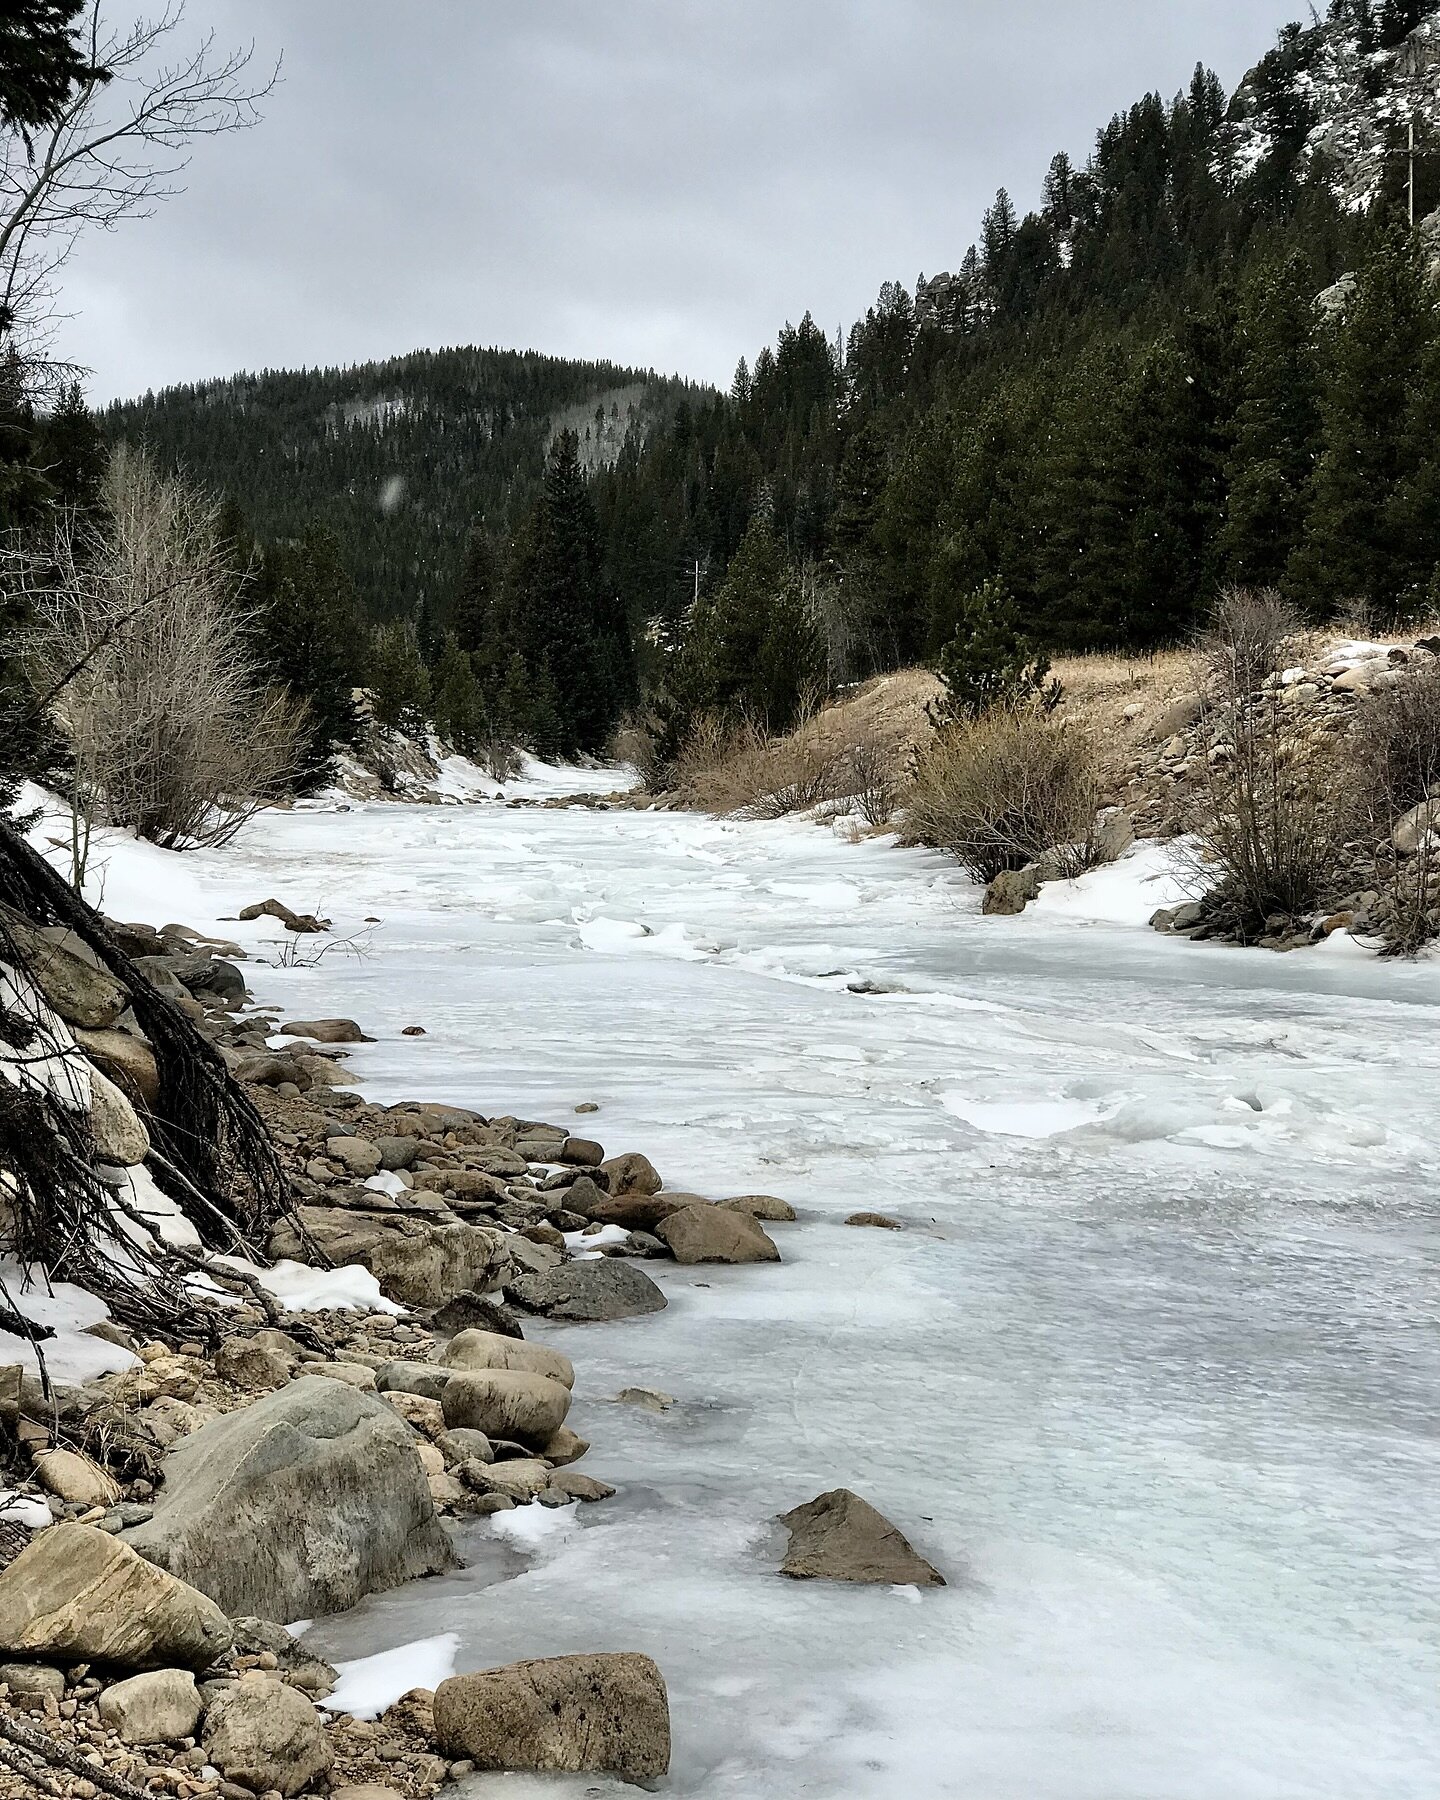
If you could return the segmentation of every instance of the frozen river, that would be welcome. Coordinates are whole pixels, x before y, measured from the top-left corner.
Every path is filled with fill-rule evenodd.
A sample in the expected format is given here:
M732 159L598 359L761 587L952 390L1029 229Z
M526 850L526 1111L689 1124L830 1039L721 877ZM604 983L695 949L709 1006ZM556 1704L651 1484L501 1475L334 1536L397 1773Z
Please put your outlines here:
M453 1631L460 1669L573 1650L643 1649L670 1683L676 1749L668 1792L696 1800L1433 1800L1440 1787L1440 1364L1436 1282L1440 971L1387 967L1353 953L1276 956L1187 945L1060 911L981 922L972 888L942 860L797 824L738 824L677 815L481 808L267 816L230 851L192 862L205 888L323 909L343 933L374 917L365 959L250 972L259 995L307 1016L345 1012L378 1036L351 1065L370 1097L440 1099L561 1121L583 1100L608 1151L645 1150L675 1188L784 1195L802 1221L776 1230L783 1267L655 1271L671 1302L663 1315L607 1326L532 1329L577 1361L575 1427L595 1443L584 1465L622 1490L524 1550L475 1525L465 1573L376 1599L310 1639L331 1657L356 1657ZM774 1514L843 1483L885 1510L952 1582L925 1596L778 1579ZM509 1776L475 1783L477 1796L610 1792ZM678 1401L664 1416L610 1403L623 1385L662 1388ZM903 1235L843 1227L857 1208L899 1216Z

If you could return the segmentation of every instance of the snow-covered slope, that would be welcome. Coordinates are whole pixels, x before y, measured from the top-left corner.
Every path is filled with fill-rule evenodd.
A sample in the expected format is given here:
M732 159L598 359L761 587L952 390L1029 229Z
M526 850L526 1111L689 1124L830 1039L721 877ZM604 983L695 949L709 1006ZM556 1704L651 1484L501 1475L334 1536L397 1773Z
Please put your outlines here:
M1323 173L1347 204L1358 209L1369 205L1380 192L1388 161L1403 153L1412 119L1421 148L1440 127L1440 2L1430 0L1427 14L1409 36L1391 47L1381 47L1373 23L1369 32L1361 27L1359 7L1337 7L1308 27L1288 27L1275 51L1246 76L1235 96L1232 112L1237 173L1252 174L1275 153L1285 154L1286 124L1305 131L1297 174Z

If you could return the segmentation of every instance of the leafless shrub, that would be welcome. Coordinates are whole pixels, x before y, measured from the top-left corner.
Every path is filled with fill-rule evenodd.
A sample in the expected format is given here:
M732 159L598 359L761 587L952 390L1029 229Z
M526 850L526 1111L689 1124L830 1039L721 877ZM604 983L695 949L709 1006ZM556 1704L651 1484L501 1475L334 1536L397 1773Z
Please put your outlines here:
M1393 685L1366 695L1356 706L1347 743L1347 834L1378 848L1377 864L1384 890L1381 933L1386 953L1410 956L1440 935L1440 849L1432 840L1428 811L1416 813L1434 798L1440 814L1440 660L1425 658L1398 672Z
M653 791L660 776L660 754L656 733L641 719L631 718L623 721L614 733L607 748L608 757L613 762L634 768L644 789Z
M810 710L791 733L778 737L752 719L735 724L713 715L698 720L674 765L674 784L701 808L718 814L773 819L797 813L818 812L831 817L854 811L877 829L889 821L894 805L893 759L872 736L854 737L837 728L834 714Z
M1328 739L1311 735L1283 701L1277 677L1295 655L1302 628L1297 618L1274 594L1234 591L1223 598L1202 651L1204 669L1202 725L1207 752L1197 775L1188 824L1197 852L1194 868L1213 918L1247 940L1263 936L1276 915L1291 918L1315 910L1333 882L1345 839L1343 769Z
M3 554L8 571L30 602L34 621L19 641L36 692L49 699L71 748L78 879L83 872L82 838L96 821L121 826L166 847L225 842L259 807L287 793L300 766L304 705L264 682L251 640L251 623L218 536L216 503L182 479L161 475L144 455L121 449L112 459L105 483L103 527L65 516L41 549L12 545Z
M1080 874L1100 857L1093 829L1101 797L1095 746L1086 733L1032 704L1003 704L939 730L917 754L912 784L904 806L906 840L951 852L977 880L988 882L1007 870L1017 870L1052 852L1056 874Z

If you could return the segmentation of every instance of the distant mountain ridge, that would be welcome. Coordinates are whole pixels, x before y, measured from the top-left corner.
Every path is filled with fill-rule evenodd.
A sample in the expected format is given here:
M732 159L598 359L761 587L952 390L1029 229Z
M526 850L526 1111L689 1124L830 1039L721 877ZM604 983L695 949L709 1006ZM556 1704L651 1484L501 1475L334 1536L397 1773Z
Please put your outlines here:
M298 536L317 525L333 529L366 607L377 619L415 614L426 601L444 610L455 582L469 528L480 519L499 537L510 531L538 492L547 448L560 429L576 431L583 465L592 471L614 461L629 436L642 440L681 400L707 392L693 384L649 371L492 348L457 347L346 367L247 374L169 389L110 406L101 418L108 440L140 442L238 506L262 540Z

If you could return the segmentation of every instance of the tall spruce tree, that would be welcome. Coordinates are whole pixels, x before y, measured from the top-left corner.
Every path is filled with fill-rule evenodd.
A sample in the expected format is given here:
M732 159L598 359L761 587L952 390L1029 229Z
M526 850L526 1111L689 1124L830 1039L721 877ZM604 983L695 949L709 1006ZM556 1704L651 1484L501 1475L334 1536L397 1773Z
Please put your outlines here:
M1314 275L1306 257L1296 252L1280 263L1261 263L1252 273L1241 294L1238 327L1238 406L1227 468L1228 508L1219 548L1228 580L1240 586L1278 587L1303 535L1310 490L1321 445L1320 381Z
M1396 228L1362 269L1345 311L1329 332L1327 390L1323 406L1325 444L1312 484L1306 535L1291 561L1286 580L1297 602L1321 618L1338 605L1359 600L1392 617L1412 579L1413 547L1399 541L1393 527L1393 499L1415 472L1416 445L1407 427L1413 396L1440 325L1417 241Z

